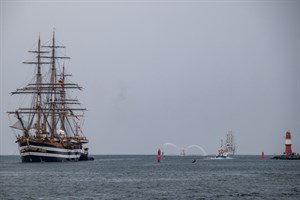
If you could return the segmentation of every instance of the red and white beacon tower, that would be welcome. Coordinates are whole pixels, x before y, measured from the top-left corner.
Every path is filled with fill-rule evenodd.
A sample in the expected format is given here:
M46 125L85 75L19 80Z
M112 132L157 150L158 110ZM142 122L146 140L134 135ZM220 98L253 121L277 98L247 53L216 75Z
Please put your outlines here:
M290 131L288 131L286 132L285 141L285 155L290 155L292 152L292 150L291 145L292 147L291 139L291 135Z

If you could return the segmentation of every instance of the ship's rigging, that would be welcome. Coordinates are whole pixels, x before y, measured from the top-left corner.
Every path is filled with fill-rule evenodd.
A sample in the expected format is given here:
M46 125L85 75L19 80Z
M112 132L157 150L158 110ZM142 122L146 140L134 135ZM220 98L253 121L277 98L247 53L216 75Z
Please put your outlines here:
M55 44L55 38L53 34L52 45L41 45L40 38L38 41L38 46L37 50L28 52L36 54L36 61L28 62L22 62L25 64L31 64L36 65L36 78L35 83L30 83L26 86L11 93L12 95L19 94L30 94L33 96L32 101L32 107L23 107L19 108L14 112L7 112L10 114L15 114L22 125L23 130L25 135L28 136L28 131L32 126L36 131L36 137L40 137L41 133L49 133L52 138L54 137L56 129L60 126L60 130L65 132L68 135L72 135L66 130L66 126L69 126L72 133L76 133L70 125L70 117L74 119L75 115L70 114L79 111L85 111L85 108L73 107L73 105L80 105L77 99L70 98L66 98L67 90L72 89L82 89L82 87L77 84L66 82L66 76L71 76L65 74L65 68L63 64L61 74L57 73L56 59L70 59L70 57L62 56L56 56L56 48L66 48L63 46L59 46ZM51 69L50 82L43 82L41 70L45 65L51 65ZM20 115L24 115L28 117L28 121L27 126L25 126L23 120ZM40 50L42 47L50 49L51 51ZM80 117L83 115L76 115L76 117ZM50 53L50 56L46 55Z
M22 130L23 134L16 136L21 148L23 143L28 143L41 144L55 147L77 149L75 148L81 149L83 144L88 142L81 129L78 122L84 115L85 108L83 108L77 98L73 98L71 94L72 90L82 90L81 86L71 81L68 77L72 75L66 73L64 62L59 62L59 60L67 60L71 58L69 57L57 54L57 49L62 49L66 47L56 43L54 32L51 42L42 45L39 37L38 42L37 49L29 52L35 54L35 60L23 62L24 64L35 65L35 75L33 81L25 86L18 89L11 93L13 95L29 95L31 100L26 107L19 107L17 110L8 112L8 114L15 115L18 121L10 127L17 129ZM70 155L70 150L66 152Z

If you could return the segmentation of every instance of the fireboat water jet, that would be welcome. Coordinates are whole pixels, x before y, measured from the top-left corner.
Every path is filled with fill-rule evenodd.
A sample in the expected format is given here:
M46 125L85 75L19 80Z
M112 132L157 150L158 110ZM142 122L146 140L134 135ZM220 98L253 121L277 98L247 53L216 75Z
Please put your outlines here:
M199 149L201 151L200 154L202 156L207 156L207 153L201 146L193 144L194 145L188 145L190 146L180 148L180 147L175 144L171 143L164 143L163 146L163 150L162 155L166 155L166 151L168 149L170 151L170 150L169 146L170 147L173 149L175 149L176 152L173 151L172 154L172 155L176 155L185 156L186 154L189 155L193 155L187 151L189 150L194 149ZM169 152L167 152L169 154L171 153Z
M196 148L201 150L202 154L200 155L207 156L207 153L206 152L201 146L197 145L190 145L185 148L186 151L185 152L189 151L187 150L189 149Z
M170 149L167 147L170 147L174 149L175 149L176 152L173 152L172 155L174 154L175 155L179 155L181 151L181 149L176 145L172 143L164 143L163 146L163 152L162 152L164 156L166 154L167 150L168 149Z

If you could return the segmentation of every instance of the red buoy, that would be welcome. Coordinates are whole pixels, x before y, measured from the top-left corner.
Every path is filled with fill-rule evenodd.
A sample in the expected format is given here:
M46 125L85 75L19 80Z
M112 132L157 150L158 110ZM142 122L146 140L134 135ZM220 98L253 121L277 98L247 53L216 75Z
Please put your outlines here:
M263 151L261 157L263 160L265 158L264 153Z
M157 160L158 164L160 161L161 157L161 153L160 149L158 149Z

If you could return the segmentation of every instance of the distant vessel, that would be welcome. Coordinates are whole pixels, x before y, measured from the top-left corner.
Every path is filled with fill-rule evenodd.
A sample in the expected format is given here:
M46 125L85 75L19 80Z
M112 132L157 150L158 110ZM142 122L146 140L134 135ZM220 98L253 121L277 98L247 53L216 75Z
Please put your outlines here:
M65 73L65 66L58 60L69 59L69 57L61 56L57 55L57 49L66 47L57 45L53 32L53 37L50 44L42 45L39 37L37 49L29 52L35 54L35 60L23 64L33 64L36 68L32 81L24 87L18 89L11 95L19 94L29 96L29 100L22 103L28 106L18 108L13 111L7 113L13 115L17 118L17 122L11 126L11 128L21 130L21 134L16 135L16 137L22 162L53 162L70 161L93 160L88 154L88 148L83 145L88 143L88 139L84 136L79 123L79 118L83 118L83 112L87 109L79 107L79 101L71 96L71 91L77 89L81 91L82 87L72 82L69 78L71 75ZM81 112L81 115L75 114L75 112Z
M236 147L235 138L232 131L229 131L226 135L225 146L223 146L223 140L221 140L221 147L218 151L218 152L215 157L216 158L224 159L225 158L229 158L228 156L230 153L234 155L236 151Z
M292 143L291 139L292 139L290 131L287 131L285 137L285 153L284 151L283 155L274 156L272 159L289 160L300 160L300 156L298 152L298 154L292 152Z
M185 156L186 155L185 150L186 149L182 148L180 154L180 156Z
M227 154L226 150L222 149L219 149L218 151L218 155L217 153L215 158L217 158L224 159L228 157L228 152Z
M218 152L215 157L216 158L220 159L224 159L228 157L228 155L227 150L223 148L223 140L221 140L221 147L218 151Z

